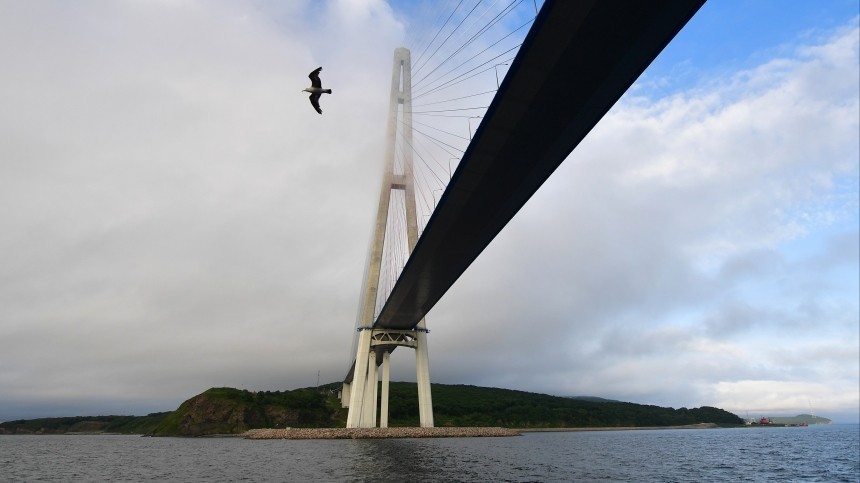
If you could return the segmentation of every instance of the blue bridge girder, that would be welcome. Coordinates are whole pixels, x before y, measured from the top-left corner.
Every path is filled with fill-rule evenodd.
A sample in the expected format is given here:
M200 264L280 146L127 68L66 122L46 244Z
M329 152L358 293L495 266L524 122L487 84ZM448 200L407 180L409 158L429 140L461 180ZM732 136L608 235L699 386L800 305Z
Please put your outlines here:
M373 324L374 328L413 329L537 190L627 90L705 2L701 0L546 0L466 151L387 300Z

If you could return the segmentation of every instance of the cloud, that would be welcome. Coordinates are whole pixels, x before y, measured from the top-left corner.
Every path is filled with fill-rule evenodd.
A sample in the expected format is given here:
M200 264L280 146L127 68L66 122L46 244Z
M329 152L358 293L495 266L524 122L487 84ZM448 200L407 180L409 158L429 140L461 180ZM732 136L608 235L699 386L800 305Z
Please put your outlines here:
M85 396L95 408L118 398L177 402L214 384L271 389L313 384L321 367L330 381L345 372L348 344L375 195L381 161L390 61L402 28L384 2L333 2L328 23L307 26L308 3L165 2L3 4L0 14L4 76L0 80L0 145L0 335L4 348L0 357L0 420L9 404L60 402ZM301 91L308 83L307 72L324 63L323 81L336 92L322 103L326 115L318 117ZM331 333L343 334L333 344Z
M860 394L856 391L844 391L840 388L836 389L826 384L817 382L766 380L746 380L734 382L722 382L714 385L714 399L719 407L729 408L740 414L749 411L755 414L764 413L780 413L791 414L800 411L806 413L815 412L818 405L823 405L832 411L847 412L855 408L857 399Z

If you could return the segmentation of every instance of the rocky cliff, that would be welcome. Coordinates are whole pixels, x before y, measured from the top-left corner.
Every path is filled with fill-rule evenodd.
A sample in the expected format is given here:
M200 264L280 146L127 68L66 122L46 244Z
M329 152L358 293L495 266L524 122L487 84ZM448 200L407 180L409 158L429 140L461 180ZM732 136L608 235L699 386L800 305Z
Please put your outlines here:
M277 427L328 427L340 425L341 411L337 402L326 390L302 389L280 392L254 392L229 388L212 388L186 401L151 432L152 435L170 435L197 436L211 434L238 434L252 428Z

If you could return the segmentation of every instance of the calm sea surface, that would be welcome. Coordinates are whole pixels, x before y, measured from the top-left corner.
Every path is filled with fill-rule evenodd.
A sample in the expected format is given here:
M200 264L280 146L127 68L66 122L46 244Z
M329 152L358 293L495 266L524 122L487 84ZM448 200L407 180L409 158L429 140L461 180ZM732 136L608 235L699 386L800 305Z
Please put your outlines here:
M725 481L805 481L860 482L860 425L832 425L803 428L777 428L545 433L529 433L521 437L493 438L305 441L289 440L250 441L238 438L150 438L108 435L0 436L0 481L87 481L98 480L125 481L467 481L645 481L676 482Z

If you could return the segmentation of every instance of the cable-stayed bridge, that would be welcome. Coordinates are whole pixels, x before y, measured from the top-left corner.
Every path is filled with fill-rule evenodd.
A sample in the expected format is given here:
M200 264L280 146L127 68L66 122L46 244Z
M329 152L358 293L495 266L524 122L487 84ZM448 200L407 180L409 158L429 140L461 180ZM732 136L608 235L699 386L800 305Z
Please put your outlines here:
M425 315L700 8L705 0L637 0L546 1L531 21L531 27L512 59L505 59L513 48L464 73L449 68L446 64L490 26L525 2L513 1L443 61L431 65L428 60L441 49L443 36L446 42L471 15L465 15L456 28L444 29L465 1L461 1L413 65L410 51L402 47L394 52L385 169L373 239L371 243L357 323L355 359L345 379L342 400L349 409L347 427L370 427L387 425L387 395L390 352L399 345L416 349L420 426L433 426ZM446 101L429 101L421 107L412 103L468 79L471 71L498 73L498 66L508 67L482 117L475 114L474 108L445 108ZM427 164L426 155L444 168L437 157L420 153L416 131L457 164L442 188L423 188L415 158ZM433 130L455 136L452 132L412 119L415 115L454 113L468 124L468 144L458 157L456 146L424 131ZM420 199L427 203L427 190L432 190L433 208L419 216ZM380 364L382 372L382 394L378 393ZM479 98L480 94L471 94L459 98ZM468 14L479 9L479 0Z

